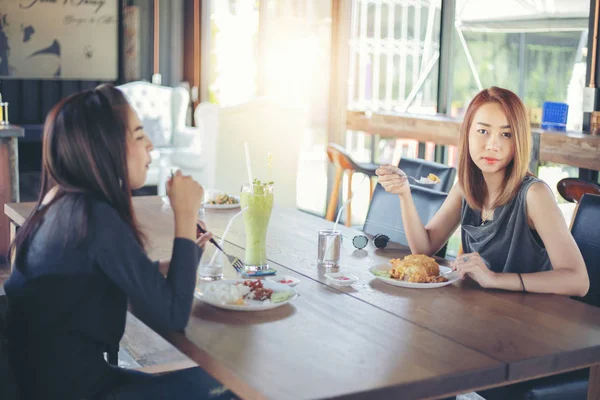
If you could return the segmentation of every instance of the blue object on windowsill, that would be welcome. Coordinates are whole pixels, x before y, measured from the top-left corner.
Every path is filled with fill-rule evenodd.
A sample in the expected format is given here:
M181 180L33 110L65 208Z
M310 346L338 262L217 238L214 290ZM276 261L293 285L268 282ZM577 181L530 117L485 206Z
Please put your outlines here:
M566 126L568 114L568 104L559 102L544 102L542 109L542 119L541 128L547 130L566 131Z

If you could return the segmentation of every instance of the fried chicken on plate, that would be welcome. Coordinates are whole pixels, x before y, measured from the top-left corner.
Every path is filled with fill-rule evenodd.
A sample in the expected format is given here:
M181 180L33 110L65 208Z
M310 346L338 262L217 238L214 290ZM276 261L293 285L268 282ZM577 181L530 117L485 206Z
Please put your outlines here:
M439 276L440 272L439 266L434 259L425 255L415 254L406 256L402 259L394 259L390 260L392 267L390 274L391 278L416 283L435 283L448 281L445 277Z

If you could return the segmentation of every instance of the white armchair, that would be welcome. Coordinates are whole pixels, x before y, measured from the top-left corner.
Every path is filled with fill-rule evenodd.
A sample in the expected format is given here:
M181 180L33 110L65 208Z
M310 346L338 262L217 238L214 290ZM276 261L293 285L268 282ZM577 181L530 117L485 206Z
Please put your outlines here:
M189 93L183 88L174 88L156 85L148 82L136 81L119 86L138 115L144 127L146 133L152 141L155 148L152 152L152 160L145 185L157 185L159 195L163 195L165 191L165 184L171 169L176 168L189 175L206 187L212 187L214 181L216 142L218 131L218 116L218 106L207 105L203 108L204 112L199 115L203 118L196 121L196 127L186 126L186 117L189 104Z

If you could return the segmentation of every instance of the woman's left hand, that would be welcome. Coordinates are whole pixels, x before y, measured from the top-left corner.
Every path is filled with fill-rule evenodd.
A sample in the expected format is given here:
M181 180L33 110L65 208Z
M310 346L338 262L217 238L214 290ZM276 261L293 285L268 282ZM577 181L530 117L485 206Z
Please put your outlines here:
M494 287L494 282L496 273L490 270L484 260L479 253L469 253L458 256L450 266L459 273L461 279L465 279L466 276L468 276L478 283L481 287L488 288Z
M197 238L196 242L198 246L203 247L212 237L212 233L207 230L206 224L201 220L197 220L197 223L206 231L207 231L206 233L202 233L198 228L197 231Z

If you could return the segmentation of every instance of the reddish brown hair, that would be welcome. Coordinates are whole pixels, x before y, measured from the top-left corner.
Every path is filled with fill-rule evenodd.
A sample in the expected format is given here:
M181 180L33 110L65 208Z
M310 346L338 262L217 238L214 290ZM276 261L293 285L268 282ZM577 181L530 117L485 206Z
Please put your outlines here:
M516 94L506 89L494 87L480 91L473 99L467 109L460 129L458 171L458 178L463 190L465 199L471 208L481 210L483 206L487 192L486 184L481 171L475 164L469 153L469 134L474 116L481 106L490 103L496 103L501 107L506 116L512 132L512 138L515 148L514 158L506 168L500 195L491 208L497 207L508 203L517 193L524 177L529 173L528 168L531 150L531 133L528 116L525 106Z

